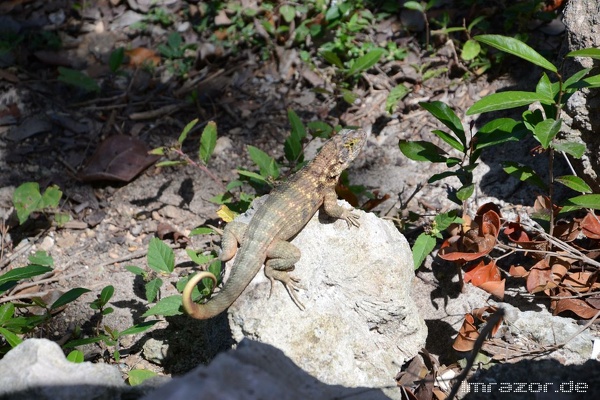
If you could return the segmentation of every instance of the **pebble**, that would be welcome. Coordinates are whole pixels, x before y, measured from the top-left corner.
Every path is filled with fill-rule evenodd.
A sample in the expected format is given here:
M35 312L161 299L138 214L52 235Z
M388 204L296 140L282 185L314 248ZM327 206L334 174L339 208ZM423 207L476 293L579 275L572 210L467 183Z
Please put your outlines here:
M55 243L54 239L48 236L46 236L39 245L39 249L47 252L54 247Z

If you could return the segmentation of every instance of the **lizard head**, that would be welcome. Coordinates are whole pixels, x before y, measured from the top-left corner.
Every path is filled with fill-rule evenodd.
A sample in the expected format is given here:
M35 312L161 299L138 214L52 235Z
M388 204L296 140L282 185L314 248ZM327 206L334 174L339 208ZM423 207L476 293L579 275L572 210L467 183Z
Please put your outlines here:
M365 131L361 129L343 129L323 146L322 152L329 154L334 154L336 161L330 165L330 169L328 175L333 178L337 178L350 164L358 155L366 143L367 139L367 135Z

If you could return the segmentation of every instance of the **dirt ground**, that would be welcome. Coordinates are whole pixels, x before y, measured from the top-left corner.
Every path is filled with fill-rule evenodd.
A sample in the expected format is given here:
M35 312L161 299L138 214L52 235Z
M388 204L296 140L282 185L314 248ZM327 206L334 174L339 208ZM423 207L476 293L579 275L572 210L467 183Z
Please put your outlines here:
M42 215L30 219L25 225L13 227L4 237L0 268L25 265L28 254L43 249L55 259L55 282L35 288L51 300L72 287L85 287L92 290L54 319L53 325L34 334L64 343L78 327L88 331L96 321L88 304L104 286L113 285L116 291L111 303L115 310L102 323L120 331L140 322L148 306L144 300L142 279L123 268L129 264L146 268L146 254L149 240L157 234L159 224L166 223L185 235L198 226L218 223L217 205L209 200L223 189L197 167L159 168L151 166L128 183L82 180L81 170L105 138L121 134L138 138L150 148L174 144L185 124L195 117L203 124L215 120L219 138L214 155L207 167L225 184L237 177L237 167L255 168L247 155L246 145L256 146L277 159L283 158L283 144L289 132L288 109L293 109L305 123L319 119L333 125L359 125L371 133L367 147L348 172L351 183L391 197L373 211L383 217L405 222L410 212L427 217L457 207L446 198L454 182L450 180L427 184L427 178L446 167L410 161L398 149L399 139L436 139L429 131L441 127L417 102L439 100L450 104L461 118L467 108L484 95L506 88L531 88L540 73L517 63L503 73L465 79L444 74L420 84L411 83L412 92L403 100L393 115L383 109L390 88L400 81L411 82L411 64L424 63L451 64L452 48L441 45L434 56L418 51L418 38L403 38L410 53L404 61L386 64L387 70L372 70L365 74L356 91L360 98L351 106L334 97L313 91L315 81L295 50L276 46L268 60L261 60L255 52L245 49L210 62L198 56L193 72L185 79L170 76L161 65L152 74L142 69L129 69L127 77L106 78L106 55L118 46L151 47L164 40L166 33L158 24L151 35L125 35L120 18L108 18L131 10L126 2L100 1L97 8L90 7L83 22L87 30L63 32L66 46L57 52L19 52L14 60L3 59L0 71L0 208L10 212L14 188L25 181L37 181L43 187L56 183L65 194L61 206L73 219L64 227L49 226ZM208 359L197 359L189 335L205 324L182 316L168 317L156 325L151 334L124 337L121 342L123 357L119 365L125 371L133 367L150 369L165 374L179 374ZM529 154L535 143L526 141L484 153L481 166L476 170L477 198L468 208L471 212L486 201L495 201L505 211L527 210L536 195L535 190L503 173L499 163L508 160L524 162L544 171L546 161ZM448 302L457 297L455 273L448 272L448 266L430 258L416 274L421 283L414 295L424 301L440 295ZM0 23L23 29L46 29L50 16L58 18L67 1L53 2L24 2L1 17ZM57 66L80 67L103 82L103 91L92 97L55 79ZM149 338L170 338L169 361L159 366L143 357L142 348ZM176 244L176 268L170 279L173 283L193 270L181 246ZM210 250L219 244L217 237L193 236L189 248ZM549 51L558 49L563 38L532 31ZM414 224L404 224L406 237L413 242L428 219L423 218ZM86 359L99 360L107 356L102 347L86 346ZM200 129L192 132L183 150L195 155ZM58 26L65 27L76 18L69 12ZM173 285L163 288L162 297L177 294ZM201 95L195 102L188 101L192 87ZM464 123L484 124L484 119L463 118ZM222 328L227 320L211 321L214 330ZM456 333L456 327L445 327L448 337ZM177 20L174 25L183 30L185 21ZM215 352L226 348L232 343L221 343Z

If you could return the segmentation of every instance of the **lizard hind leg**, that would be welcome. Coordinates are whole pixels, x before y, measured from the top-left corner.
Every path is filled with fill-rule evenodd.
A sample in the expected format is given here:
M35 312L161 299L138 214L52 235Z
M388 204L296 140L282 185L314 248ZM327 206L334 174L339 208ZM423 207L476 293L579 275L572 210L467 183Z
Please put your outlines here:
M292 300L302 311L306 308L299 300L296 294L297 290L302 288L299 284L300 280L289 274L294 270L294 265L300 258L301 254L299 249L287 241L275 239L267 251L267 259L265 266L264 273L271 283L270 293L269 296L272 294L274 281L277 280L283 284Z
M240 222L232 221L225 226L221 242L221 250L220 259L223 261L227 261L233 258L238 249L238 245L242 244L243 239L249 225Z

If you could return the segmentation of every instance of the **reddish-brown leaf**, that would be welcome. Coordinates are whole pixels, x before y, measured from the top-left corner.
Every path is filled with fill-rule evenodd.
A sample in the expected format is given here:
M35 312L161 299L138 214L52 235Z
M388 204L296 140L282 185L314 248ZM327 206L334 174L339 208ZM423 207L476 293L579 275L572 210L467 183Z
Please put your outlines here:
M589 271L581 271L568 274L563 281L563 284L568 288L574 291L579 293L583 293L588 292L595 281L596 274Z
M124 51L129 58L129 64L134 67L138 67L146 64L150 64L156 66L160 63L161 59L159 55L153 50L146 48L138 47L133 49Z
M580 224L576 221L567 222L556 224L554 228L554 236L565 242L570 242L576 239L581 231Z
M570 311L582 318L587 319L593 318L598 311L599 310L584 301L580 299L574 298L567 298L563 299L559 299L552 302L553 303L554 315L556 315L568 311Z
M529 293L534 293L546 290L552 288L556 287L557 285L552 279L552 274L551 269L546 259L542 259L532 267L527 278L526 287Z
M600 217L590 212L583 219L581 223L581 227L584 235L591 239L596 239L596 240L600 239Z
M159 159L158 156L148 154L149 149L145 143L139 139L133 137L122 135L116 135L104 140L89 160L78 176L81 180L89 182L94 181L104 181L102 180L129 182L136 176Z
M523 266L519 265L511 265L509 269L509 274L514 277L525 277L530 273Z
M489 281L482 284L478 287L499 299L503 301L505 290L505 284L506 280L502 279L501 281Z
M475 342L479 334L474 324L474 319L472 314L469 313L465 315L465 318L452 347L457 351L462 352L468 351L472 350Z

